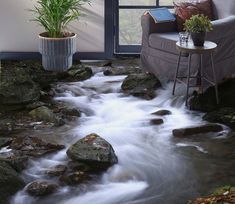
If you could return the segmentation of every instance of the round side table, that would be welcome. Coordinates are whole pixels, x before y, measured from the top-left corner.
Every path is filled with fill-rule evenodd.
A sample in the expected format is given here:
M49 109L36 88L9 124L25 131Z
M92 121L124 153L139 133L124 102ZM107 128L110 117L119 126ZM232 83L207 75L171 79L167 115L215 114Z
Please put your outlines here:
M177 81L185 84L186 86L186 106L188 106L188 102L189 88L198 87L200 87L203 93L203 80L207 81L209 83L214 86L215 86L216 99L217 105L219 102L219 100L217 82L215 72L213 57L213 53L216 51L217 45L216 43L209 41L205 41L204 46L200 47L195 46L190 42L186 44L186 43L181 45L180 42L177 42L176 45L177 50L179 50L179 56L176 69L174 81L173 90L172 94L174 95ZM203 71L203 54L206 54L204 53L208 53L210 54L212 73L213 71L213 81L210 80L204 76ZM182 54L188 54L188 71L187 76L179 76L179 70ZM197 76L191 76L191 59L193 54L197 54L200 56L200 60L198 72ZM197 79L198 84L195 86L191 86L190 83L190 79L192 78ZM186 78L186 83L182 80Z

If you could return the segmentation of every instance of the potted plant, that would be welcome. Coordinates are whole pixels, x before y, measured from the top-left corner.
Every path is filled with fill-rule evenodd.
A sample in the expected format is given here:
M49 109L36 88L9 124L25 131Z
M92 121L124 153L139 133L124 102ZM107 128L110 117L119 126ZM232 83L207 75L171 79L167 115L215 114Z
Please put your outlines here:
M209 18L206 16L198 14L199 15L193 15L190 19L186 20L185 25L184 23L185 29L186 31L190 32L191 36L192 39L195 46L203 46L205 41L206 32L208 32L212 30L212 24Z
M88 2L88 0L37 0L35 7L31 11L35 14L35 18L31 20L35 21L45 29L45 32L39 34L39 51L42 55L42 63L44 68L51 71L62 72L66 70L72 66L72 59L73 55L76 51L76 34L71 32L65 31L68 24L72 21L76 20L81 14L80 10L83 3Z

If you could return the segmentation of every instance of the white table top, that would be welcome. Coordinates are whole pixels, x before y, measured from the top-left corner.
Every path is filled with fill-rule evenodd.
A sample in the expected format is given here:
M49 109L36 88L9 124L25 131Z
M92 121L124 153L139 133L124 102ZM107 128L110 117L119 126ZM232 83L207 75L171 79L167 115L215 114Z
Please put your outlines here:
M214 52L216 50L217 46L217 44L213 42L209 41L205 41L204 46L200 47L198 46L194 46L193 42L188 42L187 44L185 43L181 45L180 46L180 42L178 42L176 43L176 47L180 52L189 53L196 53L201 54L207 52Z

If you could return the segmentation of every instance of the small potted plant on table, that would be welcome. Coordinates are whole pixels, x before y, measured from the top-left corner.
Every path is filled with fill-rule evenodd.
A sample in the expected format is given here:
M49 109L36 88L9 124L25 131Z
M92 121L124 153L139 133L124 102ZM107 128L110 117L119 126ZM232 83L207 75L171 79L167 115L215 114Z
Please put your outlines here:
M203 15L197 14L199 15L193 15L190 19L186 20L185 25L184 23L185 29L185 30L191 34L191 37L195 46L203 46L205 41L206 32L208 32L212 30L212 24L208 17Z
M32 20L40 23L38 24L45 28L45 32L39 34L39 51L42 55L42 63L44 68L51 71L62 72L66 70L72 66L72 59L73 55L76 51L76 34L71 32L66 32L65 29L70 22L76 20L81 14L80 10L83 3L88 2L88 0L37 0L35 7L31 11L35 14L35 18Z

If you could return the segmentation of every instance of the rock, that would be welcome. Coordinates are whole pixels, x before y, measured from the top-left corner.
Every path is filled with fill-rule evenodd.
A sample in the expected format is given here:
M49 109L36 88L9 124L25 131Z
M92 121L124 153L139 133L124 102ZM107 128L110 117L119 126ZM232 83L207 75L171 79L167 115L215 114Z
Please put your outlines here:
M218 106L216 103L215 95L215 91L214 87L210 87L202 94L195 94L195 96L190 99L189 104L190 109L193 110L201 111L206 112L212 111L218 108L225 107L235 107L235 97L230 97L235 95L235 78L231 78L229 79L228 79L218 85L219 96L220 100L220 104Z
M24 183L17 172L8 164L6 162L0 161L0 196L1 194L0 204L4 204L9 203L9 198L14 195L17 191L24 187Z
M80 65L76 65L78 66L73 66L72 68L68 70L68 74L70 79L70 81L79 81L86 80L92 77L93 73L91 68L87 67L83 67Z
M38 157L42 156L46 154L54 152L62 149L66 147L64 145L48 143L49 142L44 141L39 138L35 137L26 136L24 137L18 137L13 140L10 146L15 154L18 155L24 155Z
M96 134L91 134L79 140L74 144L70 146L67 152L68 157L75 161L81 162L93 167L97 169L106 169L112 165L118 162L118 160L112 147L109 143L98 135Z
M160 82L153 74L147 73L143 73L139 74L132 74L125 78L121 86L121 87L124 92L125 93L130 94L134 96L140 97L146 99L152 99L156 96L155 91L157 88L161 87L161 83Z
M157 118L155 119L151 119L151 124L155 125L159 125L164 123L165 122L161 119Z
M60 177L60 181L68 185L75 185L80 184L86 182L92 178L86 173L82 171L77 171L75 172L69 173L64 175Z
M6 135L10 133L14 130L15 126L15 121L11 119L5 118L7 119L4 119L0 120L0 134L2 134Z
M26 192L33 196L44 196L49 195L56 192L57 191L59 187L58 184L50 182L51 181L42 181L38 180L40 181L34 181L26 186Z
M71 116L80 117L81 115L81 113L79 109L77 108L65 107L67 108L62 108L61 111L62 114L67 116Z
M25 61L20 61L16 62L15 66L18 67L23 68L29 75L33 81L40 85L41 89L49 89L51 84L57 81L58 77L58 74L55 72L48 71L43 68L42 65L41 61L33 60L23 60Z
M3 66L1 75L0 86L0 105L22 105L26 104L31 103L38 100L40 96L40 89L38 85L32 80L30 76L23 68L15 67L10 67L6 68Z
M188 204L234 204L235 202L235 187L225 186L226 187L222 187L215 192L211 195L204 197L198 198L194 201L189 201Z
M55 176L59 176L63 175L66 171L67 170L67 166L63 165L58 165L46 171L45 173L50 176L54 177Z
M112 62L109 60L102 60L97 61L83 61L81 64L86 67L97 68L111 66Z
M124 68L117 68L109 67L105 69L103 73L106 76L122 75L137 74L142 72L143 71L139 68L132 67Z
M114 68L116 68L123 69L121 68L127 69L140 68L140 59L138 56L137 58L135 57L132 58L128 57L127 58L123 57L121 58L117 58L113 60L112 60L111 64L108 65Z
M26 156L17 156L13 154L14 155L11 155L6 157L2 156L4 157L0 157L0 161L3 161L7 163L18 172L20 172L26 168L27 167L28 157Z
M219 132L223 130L223 127L221 125L213 124L206 124L206 125L191 127L176 129L173 130L172 133L173 131L173 136L178 137L184 137L193 135L197 134L213 132Z
M0 148L5 147L9 145L11 144L9 143L11 143L13 139L11 138L1 138L0 136Z
M29 104L26 106L26 109L31 110L35 109L39 107L44 106L47 104L45 103L40 101L36 101L36 102Z
M233 129L235 129L235 108L221 108L221 109L213 111L213 112L206 113L203 117L203 119L210 122L221 123L226 125Z
M63 125L64 123L61 119L56 116L50 109L45 106L40 106L42 107L39 107L29 112L29 115L34 118L40 120L44 120L42 121L53 123L57 125Z
M74 171L78 171L87 172L91 171L91 168L87 165L81 162L71 161L69 161L68 165L70 169L72 169Z
M171 111L167 110L161 110L151 113L153 115L163 116L167 115L171 115L172 114Z

